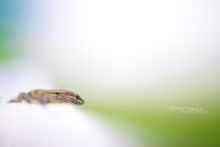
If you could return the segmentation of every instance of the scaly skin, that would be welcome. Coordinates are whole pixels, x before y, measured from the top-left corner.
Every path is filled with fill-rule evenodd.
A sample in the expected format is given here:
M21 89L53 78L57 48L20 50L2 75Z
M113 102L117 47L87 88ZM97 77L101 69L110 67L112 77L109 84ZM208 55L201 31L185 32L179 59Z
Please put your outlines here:
M28 102L28 103L32 103L36 102L44 104L45 103L64 103L79 104L83 104L84 102L84 100L77 94L73 92L65 90L59 89L53 90L39 89L35 89L37 90L32 90L27 93L20 93L17 98L17 99L10 100L9 102L15 102L19 103L23 101L24 100Z

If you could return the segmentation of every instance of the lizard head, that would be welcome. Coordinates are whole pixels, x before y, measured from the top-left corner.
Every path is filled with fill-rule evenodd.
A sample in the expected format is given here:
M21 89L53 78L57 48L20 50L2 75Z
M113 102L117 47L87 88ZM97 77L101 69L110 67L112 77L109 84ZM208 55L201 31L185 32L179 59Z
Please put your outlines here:
M83 104L84 102L84 101L80 96L79 94L74 93L70 91L67 91L65 95L66 100L71 103L76 104Z

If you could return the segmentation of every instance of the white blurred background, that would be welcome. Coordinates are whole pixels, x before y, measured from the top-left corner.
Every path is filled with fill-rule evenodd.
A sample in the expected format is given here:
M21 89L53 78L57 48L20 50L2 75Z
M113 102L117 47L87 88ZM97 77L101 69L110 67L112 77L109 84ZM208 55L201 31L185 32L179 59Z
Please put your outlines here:
M28 1L25 8L28 13L26 16L12 45L25 51L25 61L32 65L39 65L46 68L54 78L65 79L70 85L75 86L80 83L89 87L87 88L102 88L103 86L110 89L126 87L127 88L142 88L153 83L161 83L168 80L190 80L219 77L219 66L220 12L220 2L212 0L210 1L205 0L201 1L193 0L187 1L175 0L161 1L163 0L149 1L126 1L122 0L112 1L72 1L68 0L60 1L55 1L45 0L43 1Z

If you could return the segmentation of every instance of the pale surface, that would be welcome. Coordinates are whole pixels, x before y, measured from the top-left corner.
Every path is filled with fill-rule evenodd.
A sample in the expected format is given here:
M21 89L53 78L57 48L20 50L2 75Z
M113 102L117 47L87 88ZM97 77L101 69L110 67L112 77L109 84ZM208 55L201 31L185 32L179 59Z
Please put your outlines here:
M22 104L8 104L2 105L1 103L0 108L0 147L37 147L41 146L42 147L51 146L55 147L64 146L75 146L79 147L83 146L100 146L105 147L120 146L113 137L113 132L105 132L108 130L103 128L100 123L96 121L86 114L80 111L76 108L70 105L62 104L64 105L57 105L51 104L47 106L34 105ZM124 142L122 146L123 146L127 143Z

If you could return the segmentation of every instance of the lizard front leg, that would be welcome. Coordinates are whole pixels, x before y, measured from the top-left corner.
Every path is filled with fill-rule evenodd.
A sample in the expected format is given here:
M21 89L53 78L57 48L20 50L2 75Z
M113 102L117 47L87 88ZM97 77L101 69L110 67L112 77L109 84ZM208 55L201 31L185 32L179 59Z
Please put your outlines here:
M48 93L45 93L45 95L44 93L39 101L44 104L45 103L60 103L60 101L57 95Z

